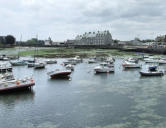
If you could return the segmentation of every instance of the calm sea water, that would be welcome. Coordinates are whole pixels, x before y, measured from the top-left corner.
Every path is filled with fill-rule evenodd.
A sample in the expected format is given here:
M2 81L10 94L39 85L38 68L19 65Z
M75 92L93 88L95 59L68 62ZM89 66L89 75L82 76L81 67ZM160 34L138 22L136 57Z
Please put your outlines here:
M86 62L76 65L74 71L71 76L71 80L50 80L47 74L47 72L60 67L63 59L58 59L58 64L52 65L47 65L45 70L34 70L33 68L21 67L14 67L14 73L17 78L24 78L22 77L33 75L36 83L32 91L28 91L12 94L0 95L0 128L165 128L166 124L166 76L160 77L140 77L139 70L140 69L123 71L121 65L122 59L117 59L115 63L115 73L95 75L93 69L96 64L87 64ZM164 65L163 68L166 68Z

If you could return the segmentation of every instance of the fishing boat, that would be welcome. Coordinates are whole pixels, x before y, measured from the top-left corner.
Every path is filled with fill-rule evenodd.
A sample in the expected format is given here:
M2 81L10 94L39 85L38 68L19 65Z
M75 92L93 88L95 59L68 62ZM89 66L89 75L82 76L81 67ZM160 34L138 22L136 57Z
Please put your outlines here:
M124 61L122 65L124 68L141 68L141 65L133 62L125 61Z
M145 70L140 71L141 76L163 76L164 75L164 71L159 69L158 66L150 66Z
M63 70L57 69L53 71L47 73L50 77L51 79L58 78L68 78L71 73L71 70Z
M109 73L114 72L114 68L112 66L111 68L103 64L100 64L100 65L94 68L94 70L96 74L101 73Z
M28 64L23 60L13 60L15 61L10 61L11 65L14 66L24 66Z
M4 74L3 79L1 76L0 85L0 94L3 93L11 92L21 90L27 89L31 89L31 87L35 85L35 83L33 79L31 78L26 78L18 80L15 80L13 76L14 75L7 75L5 76Z

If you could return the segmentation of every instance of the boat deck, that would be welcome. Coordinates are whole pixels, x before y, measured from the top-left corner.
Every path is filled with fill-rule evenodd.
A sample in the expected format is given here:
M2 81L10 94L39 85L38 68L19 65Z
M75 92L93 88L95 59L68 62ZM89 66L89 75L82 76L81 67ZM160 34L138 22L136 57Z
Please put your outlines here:
M32 81L31 82L29 81L20 81L12 80L14 81L5 82L1 82L0 85L0 92L11 91L18 90L19 89L23 89L30 88L36 84Z

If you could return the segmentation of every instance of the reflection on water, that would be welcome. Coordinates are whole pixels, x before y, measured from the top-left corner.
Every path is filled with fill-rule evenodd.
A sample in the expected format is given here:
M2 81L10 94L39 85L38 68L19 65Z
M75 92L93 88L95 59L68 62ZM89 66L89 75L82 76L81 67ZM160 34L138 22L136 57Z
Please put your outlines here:
M65 128L138 128L164 128L166 124L166 114L165 110L166 106L164 100L166 97L166 85L165 87L166 76L160 77L140 77L139 73L140 69L123 71L121 66L122 60L118 58L115 63L115 73L94 75L93 68L98 64L92 64L90 65L85 62L75 66L75 71L71 75L71 80L50 80L47 72L57 68L62 68L61 64L64 59L58 59L58 65L47 65L45 69L41 70L34 70L33 68L21 67L14 67L14 73L17 78L32 75L36 82L36 86L34 86L33 91L29 91L4 95L0 95L0 128ZM162 65L164 69L166 66Z
M34 98L35 94L34 91L30 90L25 90L27 91L19 92L15 92L8 94L1 94L0 97L0 103L1 105L10 109L14 108L19 102L32 102Z

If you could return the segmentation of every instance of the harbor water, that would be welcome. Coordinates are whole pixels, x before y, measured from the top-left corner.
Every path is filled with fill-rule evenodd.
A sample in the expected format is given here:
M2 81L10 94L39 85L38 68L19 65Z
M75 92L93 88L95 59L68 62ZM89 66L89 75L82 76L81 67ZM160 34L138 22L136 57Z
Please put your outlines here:
M71 76L70 80L63 80L57 79L52 81L46 73L57 68L62 68L62 63L66 59L57 59L58 63L57 64L47 65L45 69L37 70L23 66L13 68L13 72L16 78L23 78L27 76L33 76L36 84L31 91L26 91L9 94L0 95L0 128L164 128L166 125L166 76L160 77L141 77L139 73L140 69L124 70L121 65L122 63L122 59L116 59L115 64L115 73L95 75L93 69L97 64L88 64L86 60L82 63L75 66L75 69ZM162 67L166 69L166 66Z

